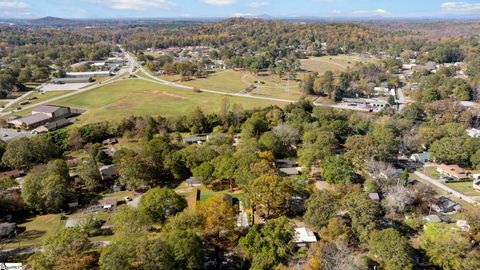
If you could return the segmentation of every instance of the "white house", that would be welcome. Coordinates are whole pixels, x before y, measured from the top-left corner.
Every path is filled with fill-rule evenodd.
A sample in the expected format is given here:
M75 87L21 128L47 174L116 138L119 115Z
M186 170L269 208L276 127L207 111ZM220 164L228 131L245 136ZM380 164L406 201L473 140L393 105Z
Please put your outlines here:
M472 137L473 138L480 138L480 130L479 130L475 128L470 128L472 129L469 129L466 131L468 136Z
M302 247L308 246L309 244L317 242L316 236L314 234L311 230L305 227L298 227L300 228L295 228L295 233L294 242L297 246Z

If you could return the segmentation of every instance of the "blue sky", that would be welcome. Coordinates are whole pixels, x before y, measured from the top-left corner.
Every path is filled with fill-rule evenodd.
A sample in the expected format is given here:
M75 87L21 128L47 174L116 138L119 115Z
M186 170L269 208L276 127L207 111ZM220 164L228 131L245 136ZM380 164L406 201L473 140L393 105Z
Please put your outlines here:
M115 18L128 17L137 18L141 17L156 18L189 17L218 17L251 16L266 14L279 17L296 16L341 17L368 17L372 16L393 17L436 17L459 16L480 16L480 0L447 1L437 0L0 0L0 17L9 18L35 18L47 16L53 16L65 18Z

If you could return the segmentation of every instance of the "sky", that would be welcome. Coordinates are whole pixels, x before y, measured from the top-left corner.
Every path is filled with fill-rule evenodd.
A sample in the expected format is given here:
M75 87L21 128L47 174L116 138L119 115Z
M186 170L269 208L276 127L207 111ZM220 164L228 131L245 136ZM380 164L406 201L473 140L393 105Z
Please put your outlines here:
M333 17L367 17L404 18L427 17L445 17L480 16L480 0L447 1L443 0L0 0L0 17L7 18L38 18L48 16L67 18L170 18L231 17L269 15L275 17L292 17L311 16L328 18Z

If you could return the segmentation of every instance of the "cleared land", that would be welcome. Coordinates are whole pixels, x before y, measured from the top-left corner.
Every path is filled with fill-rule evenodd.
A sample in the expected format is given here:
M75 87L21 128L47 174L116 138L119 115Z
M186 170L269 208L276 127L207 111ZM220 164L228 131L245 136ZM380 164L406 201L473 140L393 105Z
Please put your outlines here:
M216 73L210 75L206 78L195 79L187 82L180 82L180 75L161 75L159 78L169 81L188 86L211 90L235 93L241 92L251 85L257 87L249 93L254 96L259 96L275 98L296 100L300 98L299 83L300 82L291 80L290 81L282 80L278 75L256 75L245 71L221 70ZM140 74L138 75L144 77L144 75Z
M219 111L222 99L226 96L207 93L196 93L187 89L180 89L139 79L132 79L130 80L123 80L89 91L54 102L53 104L85 109L89 110L80 117L83 123L93 122L97 122L105 120L115 121L131 115L153 115L171 116L184 115L188 113L198 106L206 113ZM286 103L263 100L252 99L240 97L228 97L230 104L241 104L246 109L271 105L275 105L284 106Z
M303 69L310 71L314 71L322 74L329 70L333 72L339 72L344 71L354 66L358 63L375 63L379 61L374 58L369 58L360 56L348 55L338 55L336 56L331 56L313 57L306 59L301 60L301 65Z

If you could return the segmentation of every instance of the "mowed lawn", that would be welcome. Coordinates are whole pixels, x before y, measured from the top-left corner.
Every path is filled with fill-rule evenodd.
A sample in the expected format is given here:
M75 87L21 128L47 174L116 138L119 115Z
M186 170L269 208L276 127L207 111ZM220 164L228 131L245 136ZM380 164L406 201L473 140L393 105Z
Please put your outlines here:
M53 102L54 105L61 105L85 109L88 111L79 117L82 123L93 122L97 122L105 120L118 120L131 115L155 115L170 116L185 115L193 110L197 105L206 113L219 112L221 101L226 97L229 99L229 104L241 104L245 109L249 109L271 105L276 105L283 106L287 103L239 97L229 97L215 94L205 93L195 93L191 90L175 88L157 83L152 82L139 79L132 79L128 80L123 80L92 90L73 96Z
M193 87L197 87L203 89L219 91L231 93L235 93L239 92L243 90L250 85L242 80L243 73L230 70L225 71L220 71L216 73L210 75L206 78L200 78L185 82L177 82L180 84Z
M28 247L37 247L42 245L45 240L53 233L62 227L64 223L60 219L60 214L50 214L48 215L39 216L27 220L23 223L16 225L20 228L24 228L26 230L21 233L10 243L6 244L5 248L18 248L19 246L23 248Z
M445 183L447 186L465 195L470 196L480 196L480 192L474 189L471 181L467 181L469 182L448 183Z
M303 59L300 61L303 69L310 71L319 72L317 73L322 74L327 71L338 72L345 71L354 66L358 63L377 63L378 61L377 59L351 55L339 55L333 56L312 57L308 59Z
M267 76L257 75L247 72L243 72L241 79L243 82L257 86L255 90L251 92L252 95L268 97L284 99L298 100L301 96L300 89L300 82L293 80L283 80L277 75L269 75ZM303 75L299 74L298 76L299 78Z

